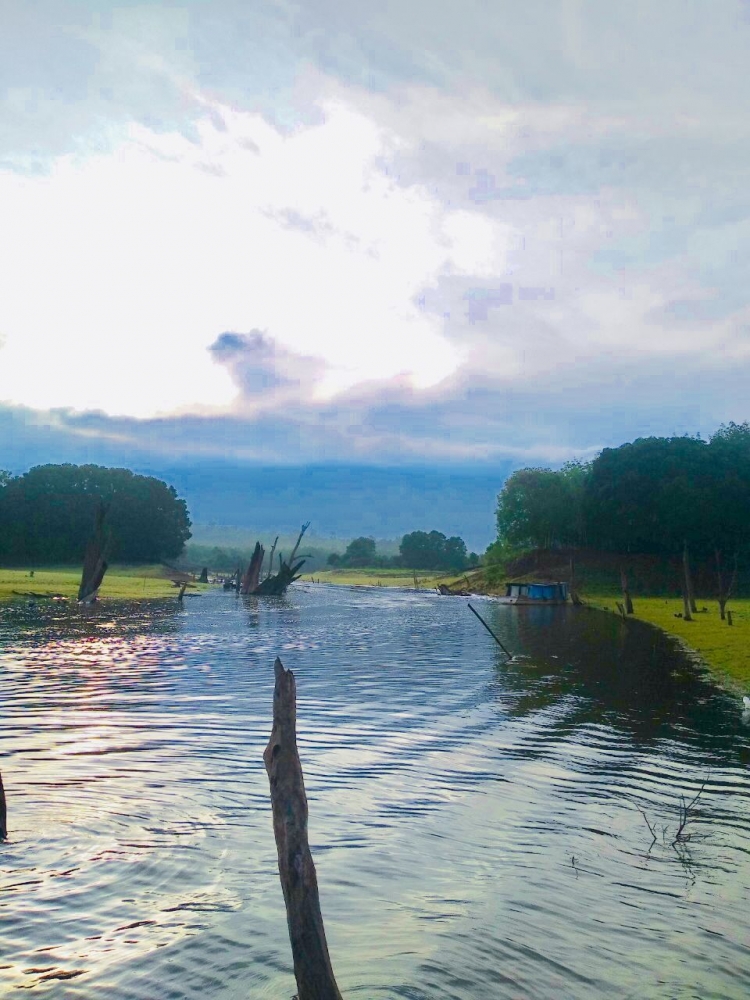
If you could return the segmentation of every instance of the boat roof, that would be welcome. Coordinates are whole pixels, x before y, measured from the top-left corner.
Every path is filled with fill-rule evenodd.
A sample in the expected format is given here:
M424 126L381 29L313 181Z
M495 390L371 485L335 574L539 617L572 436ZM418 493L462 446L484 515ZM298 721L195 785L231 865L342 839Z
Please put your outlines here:
M513 580L506 581L506 585L511 586L558 586L566 581L552 580L538 580L524 580L523 581Z

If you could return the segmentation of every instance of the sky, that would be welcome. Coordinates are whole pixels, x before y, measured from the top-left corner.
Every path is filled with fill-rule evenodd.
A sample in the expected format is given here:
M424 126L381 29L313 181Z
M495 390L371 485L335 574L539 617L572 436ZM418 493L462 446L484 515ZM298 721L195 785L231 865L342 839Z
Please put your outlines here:
M746 420L750 364L750 4L736 0L493 0L371 2L211 0L116 4L86 0L0 0L0 465L17 469L64 454L153 464L212 462L481 470L553 465L649 434L711 433L721 422Z

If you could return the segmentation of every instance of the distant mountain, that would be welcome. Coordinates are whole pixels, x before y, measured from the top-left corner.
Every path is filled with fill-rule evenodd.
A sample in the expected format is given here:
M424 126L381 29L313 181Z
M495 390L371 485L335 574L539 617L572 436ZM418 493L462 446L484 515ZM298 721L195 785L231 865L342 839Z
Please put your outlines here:
M199 464L137 469L168 480L187 501L200 541L221 537L228 543L232 528L245 528L263 535L295 535L303 521L311 521L311 537L345 539L365 535L381 539L400 539L407 531L433 529L462 537L470 550L482 552L495 536L495 510L497 493L511 469L510 465L492 471L398 468L363 466L262 467L203 462Z
M295 535L304 521L311 520L311 535L347 539L365 534L380 539L400 539L407 531L433 529L462 537L471 551L482 552L494 537L496 496L506 478L518 463L509 462L471 467L389 467L341 464L294 467L243 464L207 458L173 460L119 441L70 434L52 425L34 422L32 412L0 405L0 467L19 474L34 465L66 462L124 467L168 481L186 499L195 525L246 528L273 536L277 533Z

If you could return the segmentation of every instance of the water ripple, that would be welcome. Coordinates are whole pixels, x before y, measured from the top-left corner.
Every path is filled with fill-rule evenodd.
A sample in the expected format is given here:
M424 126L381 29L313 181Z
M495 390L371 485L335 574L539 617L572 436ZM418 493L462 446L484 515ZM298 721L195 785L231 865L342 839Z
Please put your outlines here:
M750 845L750 742L733 703L716 690L659 633L603 615L566 609L513 609L483 601L483 614L515 656L507 663L461 601L422 593L298 586L284 599L242 599L216 591L180 609L175 601L28 608L22 603L0 606L0 762L9 801L10 839L0 850L0 987L70 998L284 997L295 992L262 754L270 728L273 659L278 652L298 677L299 742L310 808L310 828L330 946L341 990L349 997L477 1000L492 997L741 997L749 994L747 897ZM681 806L701 791L682 838L676 841Z

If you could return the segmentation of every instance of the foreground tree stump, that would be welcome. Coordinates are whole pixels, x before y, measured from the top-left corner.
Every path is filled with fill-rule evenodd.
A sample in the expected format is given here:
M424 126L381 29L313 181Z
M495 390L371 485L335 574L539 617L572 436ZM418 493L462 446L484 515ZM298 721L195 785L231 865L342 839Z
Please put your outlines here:
M302 770L296 743L296 686L294 676L277 657L274 664L275 680L272 733L263 756L270 783L274 831L277 847L279 872L286 909L299 1000L342 1000L331 965L320 907L316 873L309 846L307 830L308 810Z
M3 840L7 838L7 825L6 802L2 778L0 773L0 840Z
M94 531L86 547L81 582L78 593L78 602L91 603L96 599L108 566L107 557L110 541L109 537L105 532L104 523L107 507L100 499L95 516Z

